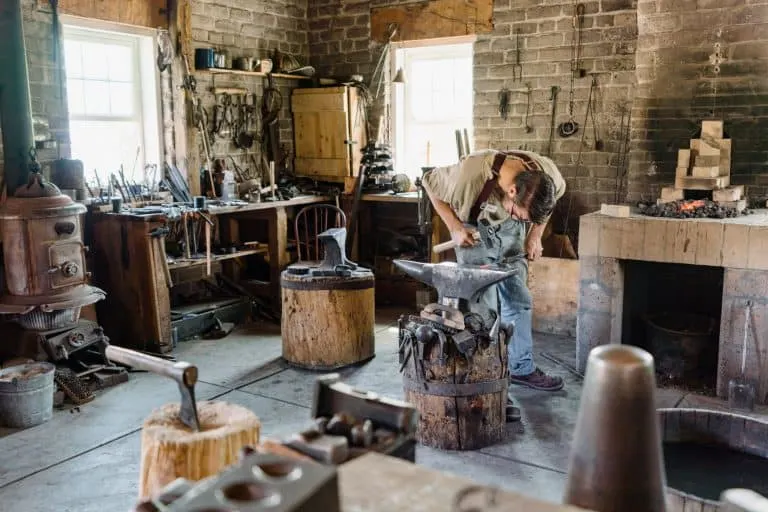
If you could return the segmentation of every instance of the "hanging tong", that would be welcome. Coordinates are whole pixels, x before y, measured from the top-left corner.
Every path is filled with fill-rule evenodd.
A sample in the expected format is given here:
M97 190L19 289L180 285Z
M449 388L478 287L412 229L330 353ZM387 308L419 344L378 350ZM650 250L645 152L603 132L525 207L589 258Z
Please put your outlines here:
M513 82L517 82L522 81L521 49L521 40L519 30L516 29L514 32L515 36L515 57L513 67Z

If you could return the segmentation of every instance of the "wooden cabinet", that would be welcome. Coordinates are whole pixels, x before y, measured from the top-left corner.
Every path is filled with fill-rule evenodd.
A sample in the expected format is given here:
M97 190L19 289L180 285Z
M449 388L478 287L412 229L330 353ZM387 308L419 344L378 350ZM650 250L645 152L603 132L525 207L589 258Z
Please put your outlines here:
M340 86L320 88L299 88L293 90L291 100L294 124L295 144L295 172L297 176L310 177L319 181L344 182L344 177L357 176L359 172L362 148L366 145L366 115L364 103L356 87Z

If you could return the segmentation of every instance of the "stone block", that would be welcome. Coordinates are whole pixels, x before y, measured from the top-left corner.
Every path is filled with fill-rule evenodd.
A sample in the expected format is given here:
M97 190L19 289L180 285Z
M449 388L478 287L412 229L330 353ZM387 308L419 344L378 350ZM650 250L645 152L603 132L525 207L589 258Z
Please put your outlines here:
M606 288L596 281L580 281L579 288L578 310L582 312L594 312L611 313L612 299L612 294L611 290Z
M743 198L744 194L744 185L733 185L726 188L718 190L713 191L713 200L718 202L731 201L737 201Z
M723 292L724 297L731 298L739 298L759 300L763 300L768 293L768 271L761 270L726 268L724 273Z
M736 224L725 224L724 233L724 239L722 251L723 258L723 266L727 268L746 268L748 258L749 244L749 226Z
M717 139L722 139L724 135L723 120L706 120L702 122L702 136Z
M706 141L702 139L691 139L691 145L692 155L695 159L697 155L712 156L720 156L720 148L710 144L713 141Z
M756 269L768 270L768 226L751 226L749 229L749 250L747 260L747 268Z
M679 149L678 152L677 169L690 167L691 161L691 149Z
M585 371L589 352L595 347L609 343L611 334L611 315L607 313L603 313L584 311L577 312L577 360L579 371Z
M709 167L705 167L696 165L692 168L691 172L691 176L695 178L717 178L720 174L720 169L718 165L713 166ZM697 157L697 161L703 157ZM719 160L719 155L718 157L713 157Z
M580 281L595 281L598 275L599 261L599 257L595 256L579 256L579 266L580 272L579 277Z
M598 216L589 214L580 217L579 241L578 248L579 257L586 256L597 256L599 253L599 243L602 218Z
M684 197L684 190L671 187L663 187L661 190L661 195L660 197L663 202L669 202L678 200L682 200ZM687 168L684 168L684 171L687 172ZM680 168L677 169L680 170Z

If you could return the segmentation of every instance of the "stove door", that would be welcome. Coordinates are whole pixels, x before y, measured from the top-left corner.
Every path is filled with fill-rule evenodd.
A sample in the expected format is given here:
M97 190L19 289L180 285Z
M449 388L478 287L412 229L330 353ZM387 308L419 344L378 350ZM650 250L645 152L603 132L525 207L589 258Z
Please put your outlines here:
M54 290L81 284L85 282L84 275L84 245L78 240L71 240L53 243L49 247L49 268L48 272L50 287Z

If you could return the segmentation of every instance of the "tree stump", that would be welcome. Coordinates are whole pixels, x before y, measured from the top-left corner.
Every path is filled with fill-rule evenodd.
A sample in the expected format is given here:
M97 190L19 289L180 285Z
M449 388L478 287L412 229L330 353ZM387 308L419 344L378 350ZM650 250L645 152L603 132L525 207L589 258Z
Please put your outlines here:
M477 347L473 354L463 355L458 350L453 335L464 331L445 329L444 352L441 356L441 343L437 340L427 344L422 344L415 340L417 329L435 325L419 317L411 316L406 320L401 319L400 340L405 399L419 410L420 416L417 437L421 444L444 450L477 450L503 440L506 418L505 412L508 386L507 348L505 331L501 330L496 341L490 342L487 329L472 334L473 341L468 342L466 336L460 345L465 346L475 343ZM408 349L412 353L405 359Z
M245 446L256 446L259 441L261 424L258 418L246 408L224 402L198 402L197 407L201 430L195 433L178 419L179 404L168 404L154 411L144 422L142 432L139 494L141 499L149 498L178 477L196 481L217 474L225 468L238 460L239 450Z
M284 271L281 277L282 297L282 309L281 322L283 358L291 365L309 370L333 370L372 359L375 354L374 332L375 328L375 310L374 277L372 273L348 277L296 275Z

